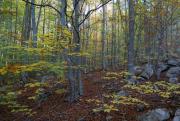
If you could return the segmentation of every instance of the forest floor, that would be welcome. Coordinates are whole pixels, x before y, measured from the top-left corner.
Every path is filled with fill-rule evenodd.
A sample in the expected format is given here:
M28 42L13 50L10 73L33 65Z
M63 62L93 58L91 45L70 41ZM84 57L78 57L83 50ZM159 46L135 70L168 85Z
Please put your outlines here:
M29 91L28 91L19 97L19 101L23 104L29 105L36 113L34 116L29 118L21 114L16 114L10 113L10 110L4 106L0 108L0 121L136 121L138 116L148 111L149 110L156 108L161 107L173 110L174 111L178 104L179 103L170 98L166 99L161 98L156 95L151 94L151 95L142 94L135 91L129 90L125 90L133 97L135 97L146 102L149 106L144 108L142 111L138 111L137 105L120 105L117 112L116 110L109 112L93 112L92 110L96 108L102 104L96 104L96 102L98 103L101 101L105 102L103 99L103 95L106 94L110 94L113 92L117 92L121 90L121 88L126 84L122 81L119 80L121 79L115 80L105 80L101 79L105 76L106 72L96 71L98 72L92 72L83 76L84 91L84 95L76 102L72 103L71 104L65 101L65 94L54 94L50 95L46 101L42 102L40 106L36 103L27 99L27 97L33 92ZM155 77L153 77L148 81L157 82L155 81ZM163 75L161 79L162 80L168 80ZM169 120L172 120L172 116L171 119Z

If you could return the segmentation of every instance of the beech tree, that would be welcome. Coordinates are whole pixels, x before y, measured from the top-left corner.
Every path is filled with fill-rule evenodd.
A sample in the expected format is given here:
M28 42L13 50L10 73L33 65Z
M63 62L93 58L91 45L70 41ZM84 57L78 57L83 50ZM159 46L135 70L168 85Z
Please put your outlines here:
M147 64L152 66L153 71L157 72L157 77L160 77L160 63L165 62L170 58L177 58L179 55L179 11L178 0L126 0L42 0L1 0L0 5L0 77L6 77L10 73L17 72L12 80L17 81L19 79L22 85L32 81L31 79L32 75L52 73L60 80L65 80L68 88L68 100L71 102L78 100L80 96L84 94L84 88L82 80L82 74L91 72L92 71L110 71L123 70L125 74L129 75L127 79L130 84L137 80L135 70L136 66L146 67L143 66ZM28 70L17 70L24 67L25 68L27 66L31 68ZM1 85L5 85L5 80ZM142 75L137 76L144 77Z
M134 42L135 32L134 28L135 22L135 18L134 3L135 5L134 0L129 0L129 34L128 49L128 70L132 77L134 74Z

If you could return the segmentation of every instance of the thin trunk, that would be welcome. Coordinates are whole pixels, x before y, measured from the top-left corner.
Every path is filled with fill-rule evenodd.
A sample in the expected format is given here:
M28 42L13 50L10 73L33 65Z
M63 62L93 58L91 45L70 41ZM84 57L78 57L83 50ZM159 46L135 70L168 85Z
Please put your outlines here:
M37 31L36 20L35 15L36 17L35 12L35 6L33 5L31 5L31 14L32 18L31 16L32 22L31 21L32 27L32 33L33 47L36 48L37 48ZM35 3L35 0L31 0L32 3Z
M129 0L129 35L128 50L128 70L132 77L134 74L134 25L135 21L134 10L134 0Z
M105 47L106 33L106 6L104 6L102 7L103 11L103 15L102 26L102 61L101 59L102 63L102 69L105 70L106 68L105 55ZM102 2L104 2L103 0Z
M29 4L27 3L26 3L24 16L23 21L22 36L22 38L21 45L26 46L28 45L26 44L28 41L30 37L31 23L31 9Z
M16 0L16 14L15 27L15 34L14 41L16 41L17 37L16 38L17 33L17 29L18 21L18 2L20 1Z

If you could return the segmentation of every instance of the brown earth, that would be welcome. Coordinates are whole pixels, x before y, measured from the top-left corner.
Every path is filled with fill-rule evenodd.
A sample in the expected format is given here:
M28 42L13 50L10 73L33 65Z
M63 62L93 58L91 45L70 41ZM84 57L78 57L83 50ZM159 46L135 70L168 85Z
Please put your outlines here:
M87 103L87 101L85 100L92 99L102 99L102 94L107 93L108 93L114 89L110 90L103 88L103 86L110 83L111 84L115 83L117 89L121 90L120 89L124 84L124 82L118 81L103 81L102 78L105 74L105 72L102 72L98 71L100 72L95 72L87 74L83 78L84 90L84 94L78 101L73 103L69 103L65 101L66 94L59 95L57 94L53 94L45 101L39 106L38 105L38 104L27 99L28 96L32 94L31 90L26 92L22 94L19 98L19 103L29 105L33 110L34 111L38 113L33 116L34 117L28 117L21 114L14 114L10 113L10 111L7 107L3 106L0 107L0 121L106 121L108 117L109 117L113 118L109 121L136 121L138 116L147 111L154 108L161 107L165 107L173 110L177 107L176 103L174 106L171 99L162 99L155 95L143 95L133 91L127 91L132 95L147 102L147 103L151 105L142 112L138 112L136 106L132 106L122 105L119 107L119 111L113 111L109 113L99 112L101 113L93 113L92 108L93 110L96 106L96 105L92 103ZM162 80L168 80L163 75L161 79ZM157 79L154 77L149 81L153 81Z

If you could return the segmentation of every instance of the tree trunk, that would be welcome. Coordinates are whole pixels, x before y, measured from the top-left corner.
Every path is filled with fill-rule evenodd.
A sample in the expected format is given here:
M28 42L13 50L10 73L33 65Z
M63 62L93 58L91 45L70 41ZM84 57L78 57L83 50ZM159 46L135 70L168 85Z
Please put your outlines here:
M135 21L134 12L134 0L129 0L129 35L128 50L128 70L131 76L130 79L134 74L134 68L133 70L134 66L134 25Z
M31 14L32 18L31 16L32 22L31 21L32 26L31 24L32 28L32 33L33 47L36 48L37 48L37 28L36 24L35 11L35 6L33 5L31 5ZM31 0L32 3L35 3L35 0Z
M28 41L30 37L31 23L31 9L29 4L27 3L26 2L24 17L23 21L24 25L23 23L22 34L22 38L21 45L26 46L28 45L24 44L28 42L26 41Z
M106 6L104 6L102 7L103 11L103 15L102 26L102 56L101 60L102 62L101 61L102 65L102 70L105 70L106 68L105 55L105 47L106 33ZM104 0L102 1L104 4Z

